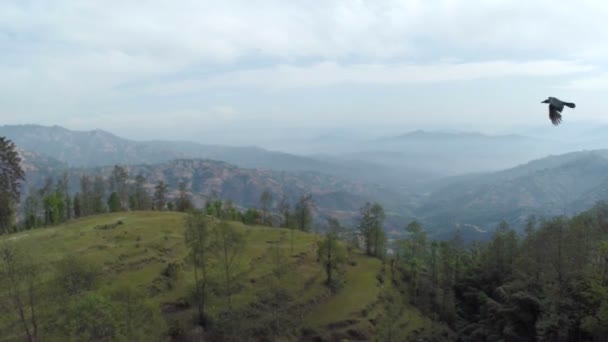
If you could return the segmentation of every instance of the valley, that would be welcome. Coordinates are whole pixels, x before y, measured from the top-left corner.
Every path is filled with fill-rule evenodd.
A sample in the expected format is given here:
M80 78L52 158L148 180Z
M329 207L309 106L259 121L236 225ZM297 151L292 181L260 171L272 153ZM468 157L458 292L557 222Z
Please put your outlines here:
M291 203L308 192L314 196L319 223L326 217L337 217L348 225L354 224L359 209L367 202L380 202L387 210L387 230L393 236L399 236L407 222L416 219L423 223L432 234L446 238L458 231L468 239L486 239L502 219L521 231L528 216L572 215L607 197L605 169L607 165L605 150L574 152L541 158L499 171L483 172L453 176L443 176L422 170L441 170L441 165L424 164L421 154L451 166L464 162L470 170L479 170L468 156L475 155L474 146L480 149L476 158L484 159L483 153L492 153L497 160L503 160L508 148L522 150L538 141L520 136L500 136L491 138L480 134L448 134L417 131L405 135L378 140L372 143L408 150L403 144L414 146L420 155L413 155L409 152L366 152L355 157L345 154L339 159L327 156L305 157L253 148L210 146L181 142L132 142L101 131L76 132L57 127L29 126L3 126L0 130L24 145L23 157L28 183L24 189L41 187L47 177L58 177L67 171L74 192L82 174L108 176L116 162L126 167L132 178L139 174L145 175L150 191L159 180L168 184L171 198L176 197L179 184L183 183L198 206L213 198L229 200L241 208L257 207L261 192L268 190L273 196L273 208L283 196ZM452 163L442 152L456 159ZM428 178L416 177L423 172ZM442 144L452 147L444 151ZM488 141L493 141L491 148L487 148ZM429 151L435 143L435 152ZM373 177L383 178L374 182ZM403 168L410 170L402 173Z

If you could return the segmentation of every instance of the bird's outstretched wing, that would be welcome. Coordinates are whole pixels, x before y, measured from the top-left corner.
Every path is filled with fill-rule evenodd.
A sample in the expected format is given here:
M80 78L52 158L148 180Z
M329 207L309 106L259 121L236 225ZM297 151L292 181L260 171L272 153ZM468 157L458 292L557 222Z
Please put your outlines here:
M562 120L562 116L559 109L556 107L550 104L549 107L549 117L552 123L552 124L556 126L560 124Z

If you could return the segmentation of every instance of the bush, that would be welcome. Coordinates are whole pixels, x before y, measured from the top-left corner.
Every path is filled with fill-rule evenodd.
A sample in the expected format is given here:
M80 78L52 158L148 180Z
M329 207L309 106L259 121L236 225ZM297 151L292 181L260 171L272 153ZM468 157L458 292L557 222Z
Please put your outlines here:
M178 280L180 271L180 267L177 263L173 262L169 262L165 268L162 272L162 275L167 278L173 281L174 281Z
M119 221L110 224L100 225L95 226L94 229L101 230L105 230L114 229L121 225L123 225L123 221L119 220Z
M101 271L100 267L95 263L83 258L79 256L72 255L65 258L58 263L56 267L56 277L55 279L58 290L69 296L74 296L86 291L94 289L97 283L99 275Z
M126 337L128 341L153 341L157 337L166 332L165 324L160 315L160 309L146 302L145 294L142 291L131 286L124 286L112 291L109 295L117 310L120 320L122 336Z
M94 293L90 293L79 299L73 301L68 307L62 329L65 336L73 340L83 341L104 340L115 340L119 338L120 334L120 329L118 309L106 298Z

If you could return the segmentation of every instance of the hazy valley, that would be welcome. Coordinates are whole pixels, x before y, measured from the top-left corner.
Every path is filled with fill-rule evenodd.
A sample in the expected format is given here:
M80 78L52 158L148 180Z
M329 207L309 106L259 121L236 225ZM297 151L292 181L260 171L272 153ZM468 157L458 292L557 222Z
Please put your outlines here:
M209 146L191 142L141 142L124 139L103 131L77 132L60 127L29 126L0 126L0 132L15 141L24 151L24 162L30 186L41 186L46 177L57 176L69 169L71 184L77 184L80 174L108 176L114 165L125 165L132 176L142 174L147 177L149 189L160 179L169 185L171 196L176 196L179 183L183 182L198 205L214 197L232 201L241 208L256 207L260 194L267 189L273 194L273 208L284 195L293 204L298 196L309 193L313 195L319 220L333 215L351 225L364 203L376 201L384 206L387 212L387 228L391 234L398 234L407 222L416 219L423 223L432 234L447 237L459 231L469 239L487 239L500 221L505 220L521 231L527 216L572 215L607 197L605 169L608 164L605 151L575 152L529 160L556 145L545 140L516 135L492 136L475 133L449 133L416 131L399 136L375 139L366 143L367 152L302 156L250 147ZM505 170L492 172L482 171L498 168Z

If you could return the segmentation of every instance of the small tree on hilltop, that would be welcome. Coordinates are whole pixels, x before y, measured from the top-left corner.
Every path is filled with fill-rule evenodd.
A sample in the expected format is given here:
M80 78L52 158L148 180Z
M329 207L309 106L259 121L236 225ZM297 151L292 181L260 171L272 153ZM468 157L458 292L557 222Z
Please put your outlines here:
M340 270L340 266L346 262L346 250L342 243L340 243L339 238L342 228L338 220L334 218L327 218L327 230L324 239L319 242L317 253L319 260L323 266L327 277L326 284L334 289L339 283L337 280L336 274Z

